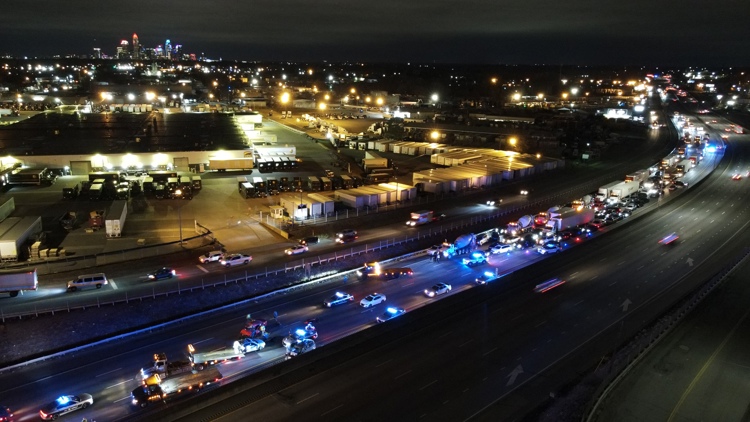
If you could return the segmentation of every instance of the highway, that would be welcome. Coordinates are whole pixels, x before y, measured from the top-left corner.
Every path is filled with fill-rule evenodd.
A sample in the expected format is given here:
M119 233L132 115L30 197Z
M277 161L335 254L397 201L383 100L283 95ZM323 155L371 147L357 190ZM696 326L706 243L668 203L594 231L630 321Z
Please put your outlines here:
M562 386L576 373L593 365L617 343L629 337L711 274L713 268L722 266L725 259L722 251L746 245L747 210L740 205L747 199L748 188L729 178L739 168L748 168L742 154L730 152L721 168L693 193L663 207L617 235L596 240L597 247L575 249L557 258L555 269L535 279L557 276L569 280L566 284L541 296L530 292L534 282L510 277L500 296L494 296L471 308L434 317L436 322L403 337L404 341L392 341L344 363L293 384L263 399L239 409L230 400L205 412L216 416L219 408L234 408L220 420L232 420L242 414L273 418L311 420L323 417L359 420L382 420L396 414L405 419L428 419L459 420L476 416L481 420L510 420L522 417ZM680 243L671 247L657 244L661 235L671 231L680 233ZM199 421L203 413L189 417ZM398 394L393 394L393 386L398 386Z
M649 215L621 230L628 235L606 236L595 239L599 249L583 246L549 258L549 265L531 266L530 280L517 274L490 286L474 286L473 279L482 269L469 269L453 261L434 263L424 259L398 265L410 265L416 273L412 279L385 283L375 279L362 283L349 282L346 286L322 287L311 294L293 296L263 304L263 308L235 311L207 318L197 327L173 329L127 341L118 342L72 356L39 363L2 375L2 385L17 385L2 392L4 399L12 403L21 420L34 413L41 397L54 397L62 392L92 392L99 404L85 412L99 419L114 420L135 412L128 405L128 393L135 385L134 374L154 352L163 351L180 358L187 344L192 343L200 350L212 350L229 345L242 327L246 313L268 318L277 310L281 324L270 331L277 339L306 319L318 317L319 344L324 345L339 337L373 325L377 310L363 310L353 304L334 309L323 309L319 304L337 288L347 290L358 299L376 290L388 296L388 304L404 307L410 312L422 303L431 302L420 292L435 281L450 273L454 289L448 297L462 298L457 293L468 290L487 302L435 319L439 334L423 330L401 342L392 341L373 351L383 365L374 370L381 375L390 364L388 356L395 360L389 371L397 371L405 366L395 364L401 359L411 359L412 366L393 377L401 385L407 382L418 383L425 379L422 370L441 375L431 386L413 387L427 395L432 386L444 388L445 380L464 380L466 385L488 386L472 378L481 374L494 384L491 393L472 394L472 406L461 407L463 412L490 404L500 391L512 391L516 385L528 383L529 377L554 362L561 352L583 342L590 331L621 315L620 302L608 296L619 290L594 280L603 279L628 286L631 273L674 266L670 272L690 271L685 265L674 265L683 258L654 259L642 268L630 269L624 278L620 264L589 269L590 262L618 255L623 242L647 242L645 247L630 248L622 262L657 254L664 248L657 244L659 234L664 232L674 216ZM242 374L278 360L282 352L278 343L272 341L268 348L239 361L220 365L227 382ZM316 412L322 399L336 400L336 389L346 385L347 396L354 395L362 376L350 373L343 378L326 375L336 385L326 389L324 382L311 389L319 394L285 411L304 412L304 407L315 404ZM379 376L361 386L382 391L383 402L377 401L379 409L405 405L389 395L389 379ZM568 283L543 295L532 293L533 284L550 276L564 277ZM446 349L466 348L468 356L461 355L462 362L483 361L476 353L495 362L479 369L468 365L455 365L455 352L441 353ZM541 260L536 254L514 253L509 261L500 265L510 270L526 261ZM646 277L641 290L628 297L635 307L649 298L650 282ZM580 313L589 311L584 303L599 303L596 321ZM408 314L388 323L401 330L412 320ZM335 410L352 416L363 415L361 408L348 408L352 403ZM583 333L573 330L560 334L560 328L579 326L591 328ZM676 200L689 204L698 198L697 192ZM415 400L415 395L403 395L400 400L414 400L425 404L434 402ZM348 363L341 367L367 371L367 365L360 367ZM675 213L668 204L656 214ZM685 243L691 236L688 229L680 234ZM311 378L294 387L304 391ZM553 273L546 269L551 266L558 268ZM602 294L611 298L601 303ZM520 362L511 368L507 362ZM704 184L696 189L703 194ZM367 406L363 400L356 405ZM697 253L693 259L701 262ZM44 377L43 385L36 381ZM438 367L431 365L437 359Z

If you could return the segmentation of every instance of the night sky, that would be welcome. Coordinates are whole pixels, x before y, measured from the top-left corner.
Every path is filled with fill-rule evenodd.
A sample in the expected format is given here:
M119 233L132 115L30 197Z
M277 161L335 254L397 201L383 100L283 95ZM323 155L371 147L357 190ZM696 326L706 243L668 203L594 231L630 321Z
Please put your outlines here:
M130 40L135 31L143 46L154 47L169 38L173 44L182 44L184 53L204 53L209 58L286 61L341 61L529 64L597 64L690 65L709 66L750 64L748 45L750 6L747 0L577 0L557 1L525 0L513 2L498 0L186 0L176 1L132 0L124 1L102 0L3 0L0 4L0 54L31 57L71 54L90 54L95 46L112 56L121 39Z

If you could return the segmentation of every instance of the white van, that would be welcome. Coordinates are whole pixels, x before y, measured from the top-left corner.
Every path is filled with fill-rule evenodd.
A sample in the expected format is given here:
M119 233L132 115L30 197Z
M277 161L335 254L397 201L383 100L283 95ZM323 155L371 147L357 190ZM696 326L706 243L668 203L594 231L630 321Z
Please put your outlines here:
M104 273L98 273L96 274L82 275L77 277L76 279L72 280L67 283L67 290L71 292L81 289L93 287L100 289L104 285L108 284L108 281Z

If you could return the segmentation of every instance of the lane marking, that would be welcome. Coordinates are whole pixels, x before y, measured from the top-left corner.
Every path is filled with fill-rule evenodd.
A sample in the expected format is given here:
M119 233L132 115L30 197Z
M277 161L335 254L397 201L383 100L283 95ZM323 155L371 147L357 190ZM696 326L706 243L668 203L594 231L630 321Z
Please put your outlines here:
M492 353L498 349L496 348L494 348L490 350L484 353L483 352L483 356L486 356Z
M128 379L130 380L123 381L119 383L109 386L104 389L107 389L112 388L132 381L132 379Z
M319 393L316 393L312 395L297 402L296 404L298 405L302 403L319 395Z
M324 416L344 406L342 404L329 410L321 414L320 416Z
M202 340L195 342L191 343L193 344L199 344L213 339L214 338L210 338Z
M113 372L115 372L123 368L118 368L101 374L95 376L97 377L112 373Z
M411 369L395 377L394 380L398 379L406 375L407 375L413 371Z
M436 380L433 381L427 384L419 389L421 391L436 383L438 381Z
M109 279L108 282L112 287L114 291L118 289L118 287L116 283L113 279Z
M388 360L383 362L375 366L377 368L382 366L390 362L391 361L393 360L391 359Z
M209 273L209 270L208 270L201 265L196 265L196 267L205 273Z

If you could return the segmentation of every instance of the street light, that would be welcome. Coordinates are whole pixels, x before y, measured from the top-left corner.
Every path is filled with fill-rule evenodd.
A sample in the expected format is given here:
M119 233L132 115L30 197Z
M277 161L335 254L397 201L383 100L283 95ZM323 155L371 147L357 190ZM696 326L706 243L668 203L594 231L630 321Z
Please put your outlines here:
M286 113L286 104L288 103L289 99L289 94L286 92L284 92L281 96L281 100L284 110L283 110L285 115ZM284 117L283 115L282 117Z
M182 231L181 214L181 206L179 205L177 206L178 212L178 220L179 228L180 244L182 247L183 243L183 235ZM181 197L182 193L181 189L177 189L176 191L175 189L175 196L177 197Z

